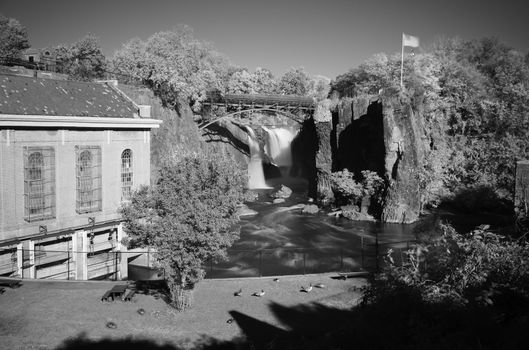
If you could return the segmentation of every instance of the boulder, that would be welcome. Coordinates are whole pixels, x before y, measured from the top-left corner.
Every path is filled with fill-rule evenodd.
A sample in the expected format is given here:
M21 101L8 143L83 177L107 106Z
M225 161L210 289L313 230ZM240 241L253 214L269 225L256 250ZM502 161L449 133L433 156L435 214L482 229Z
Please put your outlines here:
M366 213L362 212L360 212L358 206L349 205L347 206L342 206L341 209L341 215L346 218L350 220L357 221L375 221L375 219L370 215Z
M282 185L281 186L277 191L276 191L270 194L270 197L275 198L280 198L285 199L290 197L292 193L292 190L286 186Z
M302 213L307 214L317 214L319 211L319 209L317 205L311 204L309 205L307 205L303 208Z
M283 198L276 198L273 200L273 204L277 204L284 203L285 201L285 199Z

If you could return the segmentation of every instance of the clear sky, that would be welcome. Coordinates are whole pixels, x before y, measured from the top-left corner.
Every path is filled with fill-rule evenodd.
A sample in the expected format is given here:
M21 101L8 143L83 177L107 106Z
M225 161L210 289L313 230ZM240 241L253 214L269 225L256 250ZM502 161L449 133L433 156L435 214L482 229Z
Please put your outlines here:
M523 52L529 51L529 0L434 0L374 0L366 1L344 0L257 0L37 0L0 0L0 14L18 19L27 29L32 47L38 48L72 43L90 32L99 37L105 54L108 58L125 42L134 37L146 39L154 33L170 29L179 24L186 24L193 28L196 38L213 43L217 50L228 56L234 64L252 69L259 67L269 68L277 77L291 67L303 67L311 74L318 74L333 78L356 66L374 54L381 52L391 53L400 52L402 32L420 37L422 46L429 44L438 36L457 36L467 39L495 36L507 44Z

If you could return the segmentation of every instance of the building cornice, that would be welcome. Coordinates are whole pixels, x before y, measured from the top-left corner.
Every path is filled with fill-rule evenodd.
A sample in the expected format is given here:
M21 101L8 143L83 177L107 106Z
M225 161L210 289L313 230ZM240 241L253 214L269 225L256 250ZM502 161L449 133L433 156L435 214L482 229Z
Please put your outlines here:
M0 114L0 127L19 127L42 128L83 128L106 129L148 129L159 128L162 121L157 119L135 118L88 117L76 116L61 116L39 115Z

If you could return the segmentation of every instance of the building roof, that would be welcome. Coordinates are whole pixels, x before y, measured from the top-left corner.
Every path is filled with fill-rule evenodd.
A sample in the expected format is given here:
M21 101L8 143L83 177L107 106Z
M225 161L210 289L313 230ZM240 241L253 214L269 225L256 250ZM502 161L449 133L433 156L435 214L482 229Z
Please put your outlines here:
M66 116L120 118L137 118L137 108L130 99L116 89L105 83L91 83L37 78L5 75L0 74L0 120L2 114L19 115Z

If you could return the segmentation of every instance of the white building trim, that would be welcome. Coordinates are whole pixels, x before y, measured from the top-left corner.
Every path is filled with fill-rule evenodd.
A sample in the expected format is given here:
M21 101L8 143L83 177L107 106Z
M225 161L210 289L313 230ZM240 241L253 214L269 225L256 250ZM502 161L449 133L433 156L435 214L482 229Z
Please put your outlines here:
M158 128L163 121L155 119L133 118L115 118L75 116L61 116L39 115L27 115L5 114L0 114L0 127L21 127L62 128L84 128L107 129L149 129Z

